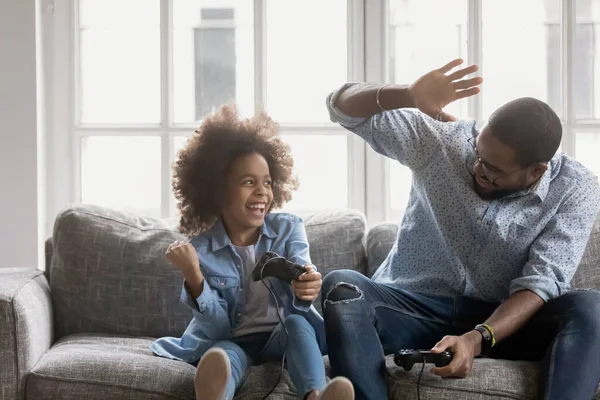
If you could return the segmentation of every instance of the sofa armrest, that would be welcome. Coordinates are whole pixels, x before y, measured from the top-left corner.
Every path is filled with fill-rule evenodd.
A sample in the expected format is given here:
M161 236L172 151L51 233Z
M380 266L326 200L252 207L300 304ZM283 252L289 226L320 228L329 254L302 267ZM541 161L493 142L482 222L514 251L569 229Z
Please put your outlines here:
M28 373L50 347L53 342L53 316L49 285L43 272L35 269L11 268L0 268L0 399L25 399L25 380Z

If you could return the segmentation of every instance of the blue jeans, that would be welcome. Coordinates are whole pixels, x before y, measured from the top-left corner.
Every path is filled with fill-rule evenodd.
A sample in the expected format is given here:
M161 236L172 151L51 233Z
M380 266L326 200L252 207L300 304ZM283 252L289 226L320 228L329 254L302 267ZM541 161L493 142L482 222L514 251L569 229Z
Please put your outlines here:
M349 378L354 383L357 399L387 399L387 373L383 356L404 348L429 349L445 335L461 335L473 329L474 325L484 322L500 304L481 301L465 297L454 298L424 295L378 284L358 272L348 270L332 271L324 278L322 289L322 305L325 322L329 353L333 374ZM496 345L492 350L491 357L513 360L542 361L541 399L591 400L600 379L600 291L574 291L547 302L529 322L517 333Z
M282 320L289 335L289 340L280 323L271 333L259 334L253 334L215 343L212 347L222 348L228 355L231 365L231 375L227 388L227 399L233 398L235 392L242 384L248 366L274 361L281 361L285 351L288 372L301 397L314 390L322 390L326 384L326 377L323 360L317 341L314 329L306 319L299 315L291 315Z

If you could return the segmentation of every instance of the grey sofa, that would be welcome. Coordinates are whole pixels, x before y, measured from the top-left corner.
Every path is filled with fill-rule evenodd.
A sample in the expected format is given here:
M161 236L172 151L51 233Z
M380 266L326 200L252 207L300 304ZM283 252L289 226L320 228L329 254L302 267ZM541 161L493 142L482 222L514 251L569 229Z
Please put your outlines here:
M191 365L154 356L148 348L153 338L165 335L181 335L192 315L177 299L182 282L178 273L166 263L163 253L167 245L181 236L177 233L175 221L145 218L98 207L80 205L66 209L57 218L52 239L47 245L47 271L0 268L0 399L194 399L193 377L195 370ZM364 215L351 210L306 215L305 220L313 261L324 274L334 269L351 268L370 276L389 252L398 228L396 223L384 223L367 232ZM470 377L458 380L443 380L425 371L421 384L421 399L533 399L537 397L538 365L532 362L515 362L477 359ZM596 225L574 284L577 288L600 287L600 227ZM278 364L251 367L236 399L260 399L278 379ZM391 397L395 399L415 399L418 367L407 373L395 366L388 357ZM285 373L272 399L295 399L294 387Z

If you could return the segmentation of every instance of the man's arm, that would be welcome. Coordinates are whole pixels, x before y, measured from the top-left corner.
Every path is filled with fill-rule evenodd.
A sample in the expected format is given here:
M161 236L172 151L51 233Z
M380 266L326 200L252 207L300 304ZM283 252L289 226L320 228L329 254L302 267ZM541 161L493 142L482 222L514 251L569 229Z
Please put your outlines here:
M522 290L513 294L498 307L495 311L484 323L493 328L495 341L499 342L517 332L529 321L544 304L543 299L533 292L528 290ZM481 351L482 335L477 331L473 330L464 335L472 344L474 348L474 356L480 355Z
M600 187L596 178L591 176L583 182L574 182L578 187L564 202L531 247L528 261L523 269L523 275L511 282L510 295L495 311L485 323L492 327L496 342L503 340L520 330L548 300L555 298L567 292L570 288L569 284L581 260L600 205ZM472 367L473 358L481 353L482 336L480 332L473 330L459 337L449 335L443 339L431 350L438 353L450 347L457 357L445 368L435 368L434 373L443 376L465 377Z
M391 110L405 108L416 108L415 104L408 86L404 85L388 85L384 86L367 83L358 83L350 86L340 92L334 104L343 113L354 118L367 118L383 111L382 108L386 110ZM378 90L381 109L377 103L377 94Z
M480 89L474 85L481 83L481 78L461 79L467 75L477 70L477 66L467 67L447 75L451 69L461 64L463 60L456 60L443 67L429 72L407 87L392 85L377 86L363 83L345 85L328 96L327 105L332 121L338 123L364 140L378 153L395 160L415 171L425 167L437 154L445 138L451 138L454 131L476 129L475 124L469 121L464 124L444 124L431 118L441 116L442 121L451 121L455 118L442 113L442 109L451 102L477 93ZM379 105L377 101L379 91Z
M482 78L478 77L462 80L466 76L477 71L477 66L473 65L459 70L449 75L445 75L463 62L459 59L451 62L439 69L434 70L424 75L410 85L377 85L366 83L354 84L346 88L339 93L334 104L342 113L353 118L368 118L383 111L407 108L416 108L433 118L439 117L444 121L454 121L455 118L443 112L443 108L452 102L478 93L480 89L476 86L482 83Z

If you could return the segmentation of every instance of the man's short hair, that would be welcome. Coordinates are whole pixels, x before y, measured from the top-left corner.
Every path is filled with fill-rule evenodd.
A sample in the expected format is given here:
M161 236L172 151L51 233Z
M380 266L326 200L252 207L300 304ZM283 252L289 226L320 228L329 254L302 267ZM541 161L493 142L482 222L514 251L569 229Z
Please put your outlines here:
M493 112L488 122L488 126L492 134L503 143L517 152L517 160L522 166L527 166L537 162L547 162L554 156L561 142L562 136L562 126L559 118L549 105L537 99L529 97L522 97L507 103Z

